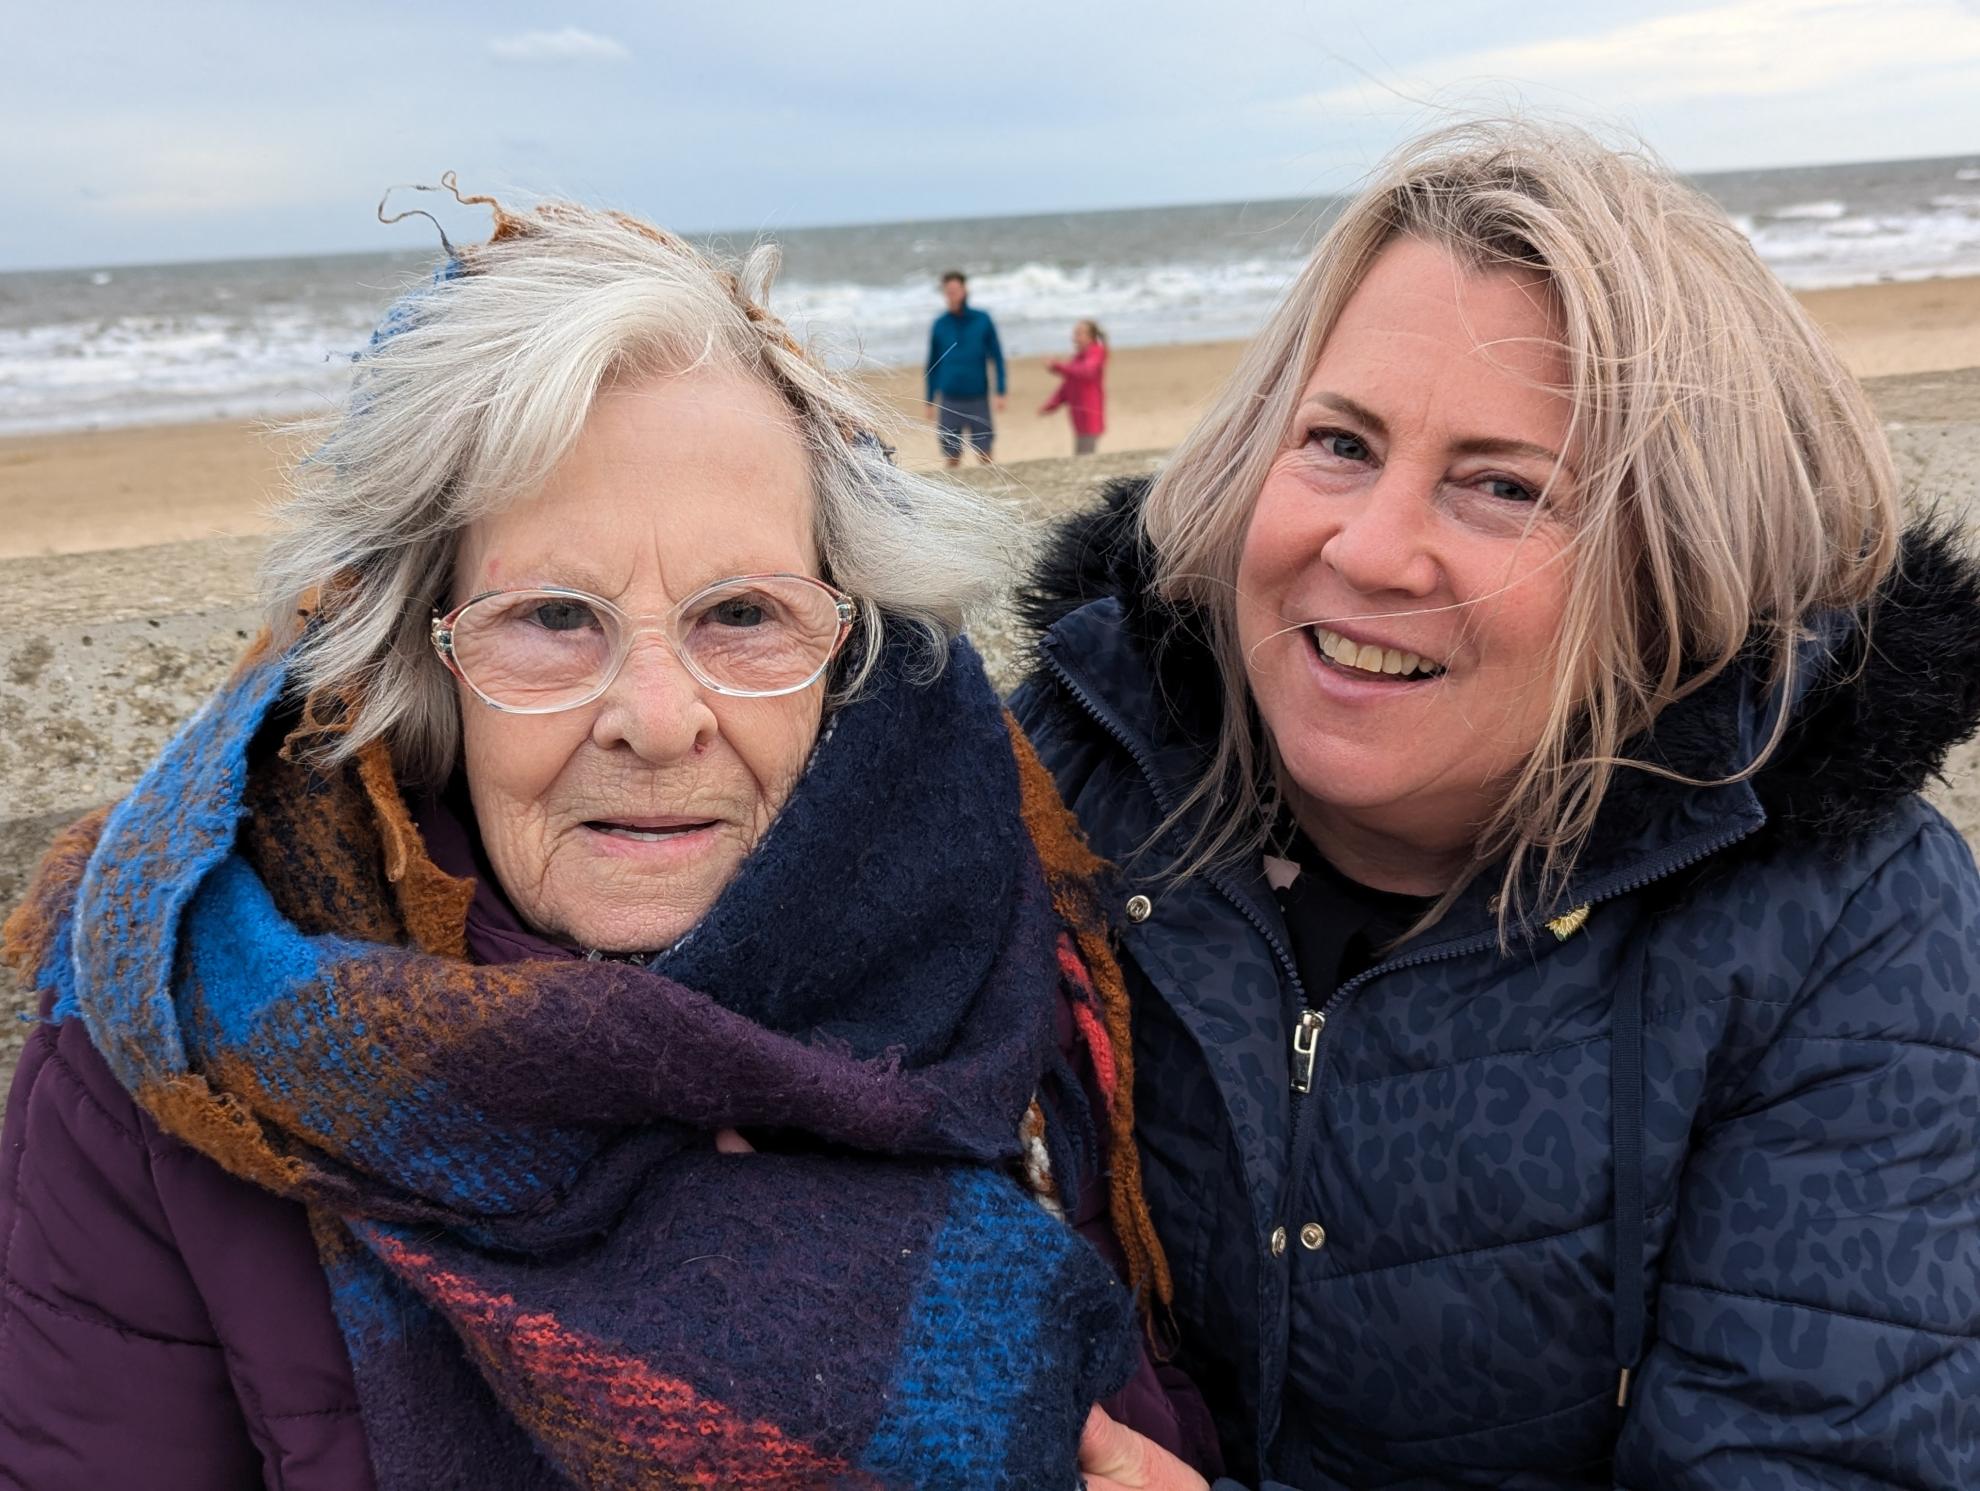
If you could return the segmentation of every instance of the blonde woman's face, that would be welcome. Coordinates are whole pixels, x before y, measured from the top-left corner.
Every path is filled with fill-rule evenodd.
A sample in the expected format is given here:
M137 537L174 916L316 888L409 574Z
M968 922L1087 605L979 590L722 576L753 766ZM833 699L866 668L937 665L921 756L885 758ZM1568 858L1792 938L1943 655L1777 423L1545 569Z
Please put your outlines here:
M1338 831L1446 855L1470 837L1540 740L1558 682L1555 646L1566 602L1565 529L1547 513L1572 494L1571 470L1559 464L1570 431L1567 368L1551 299L1538 276L1516 271L1468 272L1440 248L1405 238L1385 248L1345 307L1302 394L1293 431L1262 487L1240 561L1236 622L1257 707L1278 751L1296 815L1321 840Z
M607 951L657 950L673 943L703 917L767 828L803 770L820 725L823 684L780 698L733 697L713 692L689 673L663 638L641 636L611 686L592 703L553 714L498 713L460 685L466 778L486 855L513 907L536 929ZM702 372L617 385L600 396L575 445L539 492L470 527L457 565L454 604L489 590L562 586L601 596L631 616L659 616L708 583L730 576L781 572L817 576L810 474L803 448L779 399L751 380Z

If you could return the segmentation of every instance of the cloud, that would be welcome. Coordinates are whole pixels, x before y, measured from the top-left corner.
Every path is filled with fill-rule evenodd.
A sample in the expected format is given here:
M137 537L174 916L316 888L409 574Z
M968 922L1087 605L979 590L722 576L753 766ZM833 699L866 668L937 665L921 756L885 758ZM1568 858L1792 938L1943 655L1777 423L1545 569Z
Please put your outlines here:
M632 54L628 48L615 39L568 26L556 31L535 31L488 39L486 46L490 55L501 61L531 63L616 62L630 60Z
M1733 0L1725 3L1613 26L1595 33L1451 54L1395 69L1393 78L1373 79L1302 97L1293 108L1310 117L1389 112L1468 89L1528 85L1564 91L1614 107L1708 99L1793 95L1832 87L1840 107L1874 73L1902 76L1924 66L1980 61L1980 23L1971 0Z

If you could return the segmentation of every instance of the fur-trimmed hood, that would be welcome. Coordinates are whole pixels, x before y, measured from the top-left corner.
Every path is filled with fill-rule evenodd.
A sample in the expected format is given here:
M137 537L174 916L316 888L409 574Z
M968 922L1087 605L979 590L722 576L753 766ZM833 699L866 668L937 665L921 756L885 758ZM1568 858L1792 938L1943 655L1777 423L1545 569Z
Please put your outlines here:
M1941 773L1948 753L1980 730L1980 563L1953 520L1935 513L1918 519L1904 535L1900 560L1880 593L1867 630L1856 617L1833 618L1784 739L1752 784L1776 835L1811 841L1847 840L1864 833ZM1159 677L1142 681L1173 706L1192 713L1215 707L1203 685L1213 669L1200 618L1154 594L1155 560L1135 521L1150 481L1137 477L1108 483L1097 504L1059 524L1017 597L1020 620L1039 639L1092 601L1115 601L1134 650ZM1640 750L1699 775L1736 772L1770 710L1758 680L1738 670L1671 709ZM1629 772L1617 790L1632 791L1646 776Z

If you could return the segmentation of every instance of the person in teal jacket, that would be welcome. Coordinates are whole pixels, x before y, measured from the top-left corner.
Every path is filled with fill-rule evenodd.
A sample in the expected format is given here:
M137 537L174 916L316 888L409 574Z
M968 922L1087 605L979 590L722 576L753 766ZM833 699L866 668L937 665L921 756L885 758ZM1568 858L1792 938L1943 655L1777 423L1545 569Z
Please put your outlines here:
M992 459L994 436L988 369L994 368L996 410L1004 410L1007 392L1006 364L996 328L988 313L968 306L966 277L960 270L949 270L943 277L942 288L947 308L932 324L925 370L925 398L928 417L935 423L946 466L958 467L964 445L969 445L984 464Z
M1207 1392L1233 1487L1691 1491L1980 1487L1980 880L1969 845L1919 793L1980 722L1980 566L1944 525L1905 521L1882 427L1855 380L1722 211L1657 165L1569 129L1477 124L1411 142L1343 212L1209 413L1152 480L1125 485L1062 529L1028 596L1041 649L1012 707L1097 850L1120 871L1113 910L1134 1017L1135 1099L1146 1193L1175 1278L1176 1360ZM1098 1414L1081 1454L1088 1487L1200 1491L1203 1478Z

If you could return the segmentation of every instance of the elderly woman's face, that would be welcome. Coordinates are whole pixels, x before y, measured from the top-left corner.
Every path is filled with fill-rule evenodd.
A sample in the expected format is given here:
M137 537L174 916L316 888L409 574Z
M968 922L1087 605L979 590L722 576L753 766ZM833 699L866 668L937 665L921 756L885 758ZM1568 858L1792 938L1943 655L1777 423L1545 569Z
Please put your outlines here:
M594 702L556 714L498 713L460 687L466 777L486 854L511 904L534 927L603 951L654 950L672 944L707 912L778 811L802 771L820 724L823 683L780 698L729 697L699 684L661 636L639 636L613 684ZM538 493L470 527L457 566L455 604L487 590L552 586L576 588L610 600L629 616L659 615L710 582L732 576L782 572L817 576L809 467L788 411L774 394L753 382L713 371L617 384L601 394L573 449Z
M1270 469L1249 528L1238 574L1237 624L1257 705L1280 755L1300 817L1388 840L1449 848L1467 839L1540 739L1556 684L1555 642L1566 602L1565 529L1534 502L1552 478L1550 505L1572 493L1570 470L1554 471L1570 431L1567 367L1551 297L1536 275L1513 271L1469 272L1439 248L1407 238L1385 248L1345 307L1302 394L1290 442Z

